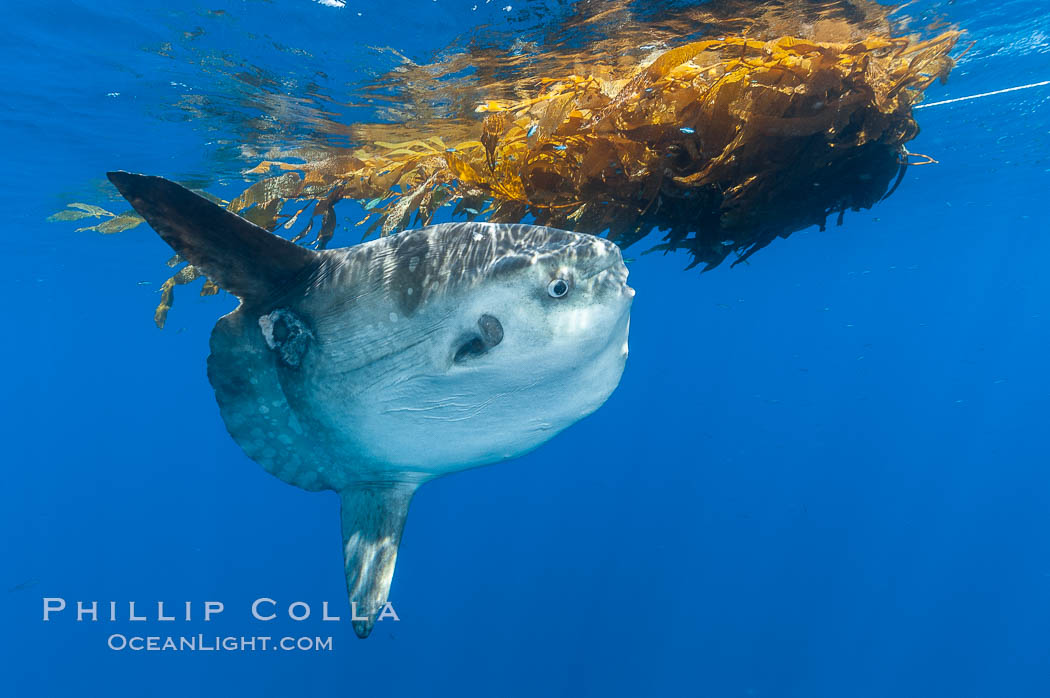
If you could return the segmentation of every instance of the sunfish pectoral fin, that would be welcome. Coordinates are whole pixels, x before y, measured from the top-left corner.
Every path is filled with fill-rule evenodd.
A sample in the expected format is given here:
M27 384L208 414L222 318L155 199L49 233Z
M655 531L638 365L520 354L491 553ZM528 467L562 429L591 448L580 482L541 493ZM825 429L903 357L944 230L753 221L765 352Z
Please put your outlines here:
M340 492L344 562L348 593L355 617L368 620L353 620L354 631L363 639L368 636L386 603L394 571L400 541L410 502L416 488L416 484L396 483L369 483L350 487Z
M305 278L319 263L320 255L277 236L178 184L164 178L118 171L106 173L109 179L132 206L173 249L219 286L247 302L264 302L282 294L298 281Z

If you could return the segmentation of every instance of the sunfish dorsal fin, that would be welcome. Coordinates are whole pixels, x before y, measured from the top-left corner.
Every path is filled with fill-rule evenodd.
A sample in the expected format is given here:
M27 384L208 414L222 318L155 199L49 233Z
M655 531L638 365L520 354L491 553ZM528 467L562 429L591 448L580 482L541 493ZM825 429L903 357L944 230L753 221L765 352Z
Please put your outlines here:
M132 206L172 248L219 286L247 302L261 302L280 295L317 265L320 255L277 236L176 183L163 178L117 171L106 173L109 179Z
M369 635L379 614L386 603L393 575L400 541L410 502L416 488L416 484L400 483L370 483L353 486L340 491L345 573L349 598L358 618L367 617L367 620L353 620L355 633L362 639Z

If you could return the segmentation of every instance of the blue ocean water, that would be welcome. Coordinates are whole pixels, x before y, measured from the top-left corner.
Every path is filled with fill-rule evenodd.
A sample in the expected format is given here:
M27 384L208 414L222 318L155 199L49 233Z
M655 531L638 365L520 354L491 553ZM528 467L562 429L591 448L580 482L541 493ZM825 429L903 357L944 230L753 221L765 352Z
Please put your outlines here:
M936 157L938 164L911 168L898 192L872 210L847 215L845 225L779 240L745 264L704 274L683 271L684 257L628 254L635 299L628 366L619 389L601 410L520 460L443 478L425 486L412 504L391 595L401 621L381 623L366 642L356 639L349 623L318 620L323 600L345 615L337 496L287 487L247 459L224 431L205 372L209 328L236 302L181 289L165 331L150 322L169 251L145 226L111 238L44 221L69 200L104 202L103 172L114 169L214 179L209 190L230 196L243 187L237 155L244 122L276 144L304 136L259 118L262 107L235 90L246 73L273 93L319 96L333 122L363 118L363 107L338 97L355 76L384 68L382 46L422 60L480 23L512 32L565 9L565 3L409 2L182 2L154 5L109 0L89 3L10 3L0 39L6 70L1 122L7 175L0 199L6 219L1 279L4 452L0 695L301 695L927 697L1050 695L1050 481L1048 468L1050 240L1045 204L1050 186L1050 85L933 107L918 112L922 133L909 149ZM1050 10L1039 0L961 1L913 5L908 12L948 18L978 42L945 84L929 89L932 102L1050 80ZM109 634L332 635L331 652L133 652L108 649ZM70 612L43 623L44 599L194 603L193 622L75 622ZM260 596L277 600L282 617L266 624L251 619L248 608ZM282 614L295 600L311 604L313 618L297 623ZM222 600L227 610L208 624L199 618L204 600Z

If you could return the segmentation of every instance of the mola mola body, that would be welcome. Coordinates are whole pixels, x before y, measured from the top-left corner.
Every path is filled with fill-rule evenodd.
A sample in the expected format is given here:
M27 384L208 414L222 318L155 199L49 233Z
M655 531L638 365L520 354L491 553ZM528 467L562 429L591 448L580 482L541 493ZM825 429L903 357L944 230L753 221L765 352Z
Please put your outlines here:
M341 497L345 570L350 599L368 620L353 622L358 636L366 637L387 597L407 510L416 488L437 476L512 458L531 450L602 405L618 384L625 365L632 291L618 247L603 238L537 226L455 223L429 226L347 248L315 251L290 243L166 179L112 171L108 176L128 201L176 252L242 301L236 310L220 319L212 333L208 375L228 431L248 456L280 479L308 490L334 489Z

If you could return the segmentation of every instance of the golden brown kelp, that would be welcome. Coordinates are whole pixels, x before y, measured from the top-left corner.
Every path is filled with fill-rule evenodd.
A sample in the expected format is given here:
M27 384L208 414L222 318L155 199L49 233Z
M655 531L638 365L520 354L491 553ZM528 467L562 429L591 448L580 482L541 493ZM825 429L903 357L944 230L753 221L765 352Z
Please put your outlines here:
M513 99L489 100L477 106L476 138L450 141L433 134L395 143L374 139L370 147L347 156L299 165L267 161L253 171L263 172L274 166L296 169L320 188L308 198L351 198L365 201L372 227L388 234L431 219L439 206L453 204L454 213L506 223L533 217L538 223L607 235L625 247L657 228L667 232L661 249L684 249L709 269L734 252L744 258L776 237L813 224L823 226L829 214L869 207L884 195L907 160L904 145L918 133L911 109L929 83L947 74L958 33L948 32L925 41L875 36L844 43L785 37L764 41L738 35L690 42L603 77L589 73L544 78L534 94Z
M408 61L360 91L390 123L355 124L348 128L359 148L321 147L272 152L248 173L273 175L252 185L228 206L262 226L323 249L336 231L336 203L346 198L364 205L366 232L386 235L433 220L440 207L451 206L451 216L505 222L527 221L607 236L625 248L658 228L664 238L654 249L685 251L707 270L733 255L740 262L775 239L811 225L824 226L828 216L872 206L898 183L909 158L905 145L919 132L911 111L931 82L947 77L959 32L947 31L934 36L903 35L903 22L891 22L891 8L866 0L819 3L803 0L773 2L655 3L650 11L637 2L582 2L547 34L508 43L477 35L428 66ZM169 280L156 319L162 325L173 287L195 277L184 269Z

